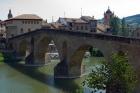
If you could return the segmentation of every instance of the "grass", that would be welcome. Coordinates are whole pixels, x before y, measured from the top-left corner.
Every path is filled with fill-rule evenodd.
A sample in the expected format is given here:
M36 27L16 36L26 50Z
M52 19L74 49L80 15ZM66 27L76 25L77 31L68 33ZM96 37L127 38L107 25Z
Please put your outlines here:
M3 53L0 52L0 63L4 62L4 57Z
M9 52L5 53L0 52L0 63L7 62L11 62L15 61L15 56L13 55L14 54Z

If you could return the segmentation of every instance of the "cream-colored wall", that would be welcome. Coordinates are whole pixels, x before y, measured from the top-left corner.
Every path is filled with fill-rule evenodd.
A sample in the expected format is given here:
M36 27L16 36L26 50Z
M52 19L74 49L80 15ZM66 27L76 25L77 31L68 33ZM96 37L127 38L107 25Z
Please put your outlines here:
M42 21L38 20L13 20L9 20L13 22L7 22L6 26L7 28L7 37L10 38L12 34L15 36L20 35L24 33L30 32L28 30L29 28L32 32L33 31L37 29L40 29L42 24ZM34 22L34 21L38 21L40 23L38 24L34 24ZM21 29L23 29L23 32L21 32ZM33 22L33 25L32 23L31 25L31 21ZM15 27L13 29L10 27ZM30 21L30 23L28 23L29 21ZM25 22L26 21L26 25Z

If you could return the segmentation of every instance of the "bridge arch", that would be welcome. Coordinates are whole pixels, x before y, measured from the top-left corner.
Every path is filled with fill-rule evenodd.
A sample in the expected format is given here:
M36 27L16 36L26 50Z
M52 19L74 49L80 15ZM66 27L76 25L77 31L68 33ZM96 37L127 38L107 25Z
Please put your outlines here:
M43 64L47 63L51 61L50 59L50 55L47 53L51 52L49 49L49 45L53 42L54 45L56 49L55 52L58 52L58 56L59 55L59 51L57 47L57 43L55 43L55 40L51 37L45 36L40 39L36 41L34 52L36 53L34 53L35 59L35 63L38 64Z
M70 56L69 68L69 72L70 76L80 76L82 73L81 69L82 71L82 62L86 52L89 51L89 50L91 47L99 49L99 52L100 50L104 57L104 53L105 54L103 50L97 47L92 46L94 45L87 44L83 44L78 47L76 49L73 53L71 57Z
M18 52L17 52L19 56L25 59L30 53L30 45L28 41L26 40L21 40L23 41L19 42L18 47Z

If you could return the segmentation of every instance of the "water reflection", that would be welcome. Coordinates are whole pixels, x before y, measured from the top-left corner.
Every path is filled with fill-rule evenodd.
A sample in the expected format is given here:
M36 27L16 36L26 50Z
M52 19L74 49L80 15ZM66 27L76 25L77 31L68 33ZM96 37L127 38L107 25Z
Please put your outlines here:
M0 93L74 93L81 87L81 83L84 79L85 77L80 78L76 79L60 79L54 80L54 74L53 76L54 69L53 69L58 63L59 62L55 61L46 66L40 67L32 67L26 66L19 64L0 64ZM92 64L94 63L90 61L85 59L83 63L85 66L86 71L88 71L90 70L86 68L91 68L90 66L94 65ZM84 92L87 93L89 92Z

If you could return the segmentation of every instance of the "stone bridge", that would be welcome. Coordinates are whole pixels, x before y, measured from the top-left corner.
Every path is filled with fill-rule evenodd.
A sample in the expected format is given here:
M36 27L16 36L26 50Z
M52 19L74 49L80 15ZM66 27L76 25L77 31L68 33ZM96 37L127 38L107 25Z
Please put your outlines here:
M120 51L127 53L128 58L130 63L135 69L140 80L140 40L140 39L132 38L120 37L116 36L108 35L93 33L88 33L72 31L55 30L51 29L47 29L43 28L45 29L40 29L35 31L23 34L9 39L9 43L8 47L14 49L19 55L23 56L26 62L26 64L44 64L45 60L45 54L48 50L47 49L49 44L51 40L53 40L57 48L60 58L60 63L58 63L54 69L54 75L57 77L61 76L62 78L63 76L70 77L79 77L81 74L81 65L82 59L84 56L85 51L87 51L91 46L95 48L98 48L103 54L106 60L110 61L110 57L112 53ZM137 92L138 93L139 93L140 89L140 81L139 79L138 81Z

